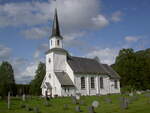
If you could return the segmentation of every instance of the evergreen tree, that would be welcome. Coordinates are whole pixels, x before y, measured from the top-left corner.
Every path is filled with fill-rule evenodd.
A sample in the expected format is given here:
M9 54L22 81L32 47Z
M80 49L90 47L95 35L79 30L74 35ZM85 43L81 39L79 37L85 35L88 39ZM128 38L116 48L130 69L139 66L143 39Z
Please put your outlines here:
M7 95L9 90L11 93L11 94L15 95L16 94L15 81L14 76L14 72L12 67L11 64L10 64L7 62L2 62L1 66L0 67L0 95L3 97Z
M123 87L127 87L129 86L134 89L141 90L150 89L150 49L134 52L134 50L132 49L124 49L120 50L120 51L118 56L117 56L115 64L112 65L113 68L118 72L121 77L121 86Z
M43 80L46 73L46 67L44 63L40 62L37 69L35 73L36 74L33 80L31 81L30 86L30 93L33 95L40 95L41 94L41 90L40 86L41 86Z

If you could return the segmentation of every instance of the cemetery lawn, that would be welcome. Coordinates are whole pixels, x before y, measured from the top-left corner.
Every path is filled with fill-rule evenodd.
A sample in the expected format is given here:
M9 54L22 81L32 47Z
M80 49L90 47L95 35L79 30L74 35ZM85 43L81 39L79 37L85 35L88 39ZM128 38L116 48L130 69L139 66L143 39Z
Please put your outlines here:
M84 96L80 99L84 101L83 105L78 104L80 107L82 111L81 113L88 113L88 105L89 107L94 100L99 101L100 104L99 107L95 108L95 112L98 113L150 113L150 97L146 97L143 93L142 95L138 95L138 99L129 104L129 108L128 109L124 109L120 108L120 97L123 97L123 95L117 95L99 96ZM4 101L0 100L0 113L36 113L34 110L30 111L29 111L25 108L21 108L21 105L24 104L32 108L37 107L39 108L40 112L41 113L77 113L75 110L75 106L78 106L72 103L72 101L71 97L56 98L54 99L49 100L50 106L48 106L44 105L45 101L45 99L42 99L38 97L33 97L32 99L28 99L24 102L22 102L21 98L13 98L11 101L11 109L9 110L7 109L7 105L6 101ZM110 98L112 101L112 103L110 103L106 102L105 98ZM68 109L64 109L64 104L66 104L68 105ZM129 97L127 98L131 98L133 97Z

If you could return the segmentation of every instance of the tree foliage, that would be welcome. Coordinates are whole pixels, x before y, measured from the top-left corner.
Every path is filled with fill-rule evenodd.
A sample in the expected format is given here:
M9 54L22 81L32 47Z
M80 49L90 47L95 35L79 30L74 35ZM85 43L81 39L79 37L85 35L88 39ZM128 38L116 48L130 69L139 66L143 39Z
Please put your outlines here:
M120 50L119 55L117 56L115 64L112 65L113 68L118 72L121 77L121 86L124 87L130 86L131 87L137 90L143 90L150 89L150 49L134 52L134 50L129 48L130 49L124 49Z
M40 62L37 69L35 73L36 74L34 79L31 81L30 86L30 93L33 95L40 95L41 94L41 90L40 86L41 86L43 80L46 73L46 67L44 63Z
M6 62L2 62L2 64L0 66L0 95L4 97L5 96L9 93L7 92L10 91L14 96L16 92L15 82L14 77L14 72L12 67L10 63Z

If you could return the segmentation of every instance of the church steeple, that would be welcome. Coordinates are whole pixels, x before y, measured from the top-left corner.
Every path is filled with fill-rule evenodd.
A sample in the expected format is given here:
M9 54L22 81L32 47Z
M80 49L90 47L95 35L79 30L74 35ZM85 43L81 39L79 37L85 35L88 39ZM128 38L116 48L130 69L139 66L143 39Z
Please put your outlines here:
M57 10L55 7L55 12L54 17L52 29L52 33L49 40L50 45L50 49L55 48L63 48L63 38L60 33L59 23L58 19Z
M61 34L60 34L59 21L58 20L57 9L55 7L55 13L53 23L52 32L51 39L53 37L62 38Z

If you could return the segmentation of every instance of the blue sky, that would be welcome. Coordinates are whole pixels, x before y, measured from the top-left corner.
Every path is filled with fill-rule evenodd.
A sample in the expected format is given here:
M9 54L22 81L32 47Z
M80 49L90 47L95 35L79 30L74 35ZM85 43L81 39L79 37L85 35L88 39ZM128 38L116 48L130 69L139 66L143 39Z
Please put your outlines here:
M102 63L112 64L115 60L115 58L118 54L119 50L123 48L133 48L135 51L148 48L150 47L150 12L150 1L148 0L83 0L57 0L57 4L52 0L0 0L0 61L7 60L13 65L15 72L15 78L18 83L27 83L33 78L35 70L39 61L44 61L45 59L44 53L48 48L48 38L51 34L51 25L54 13L54 9L57 5L58 10L58 14L61 28L61 32L64 38L64 47L69 51L71 55L86 57L91 57L98 56Z

